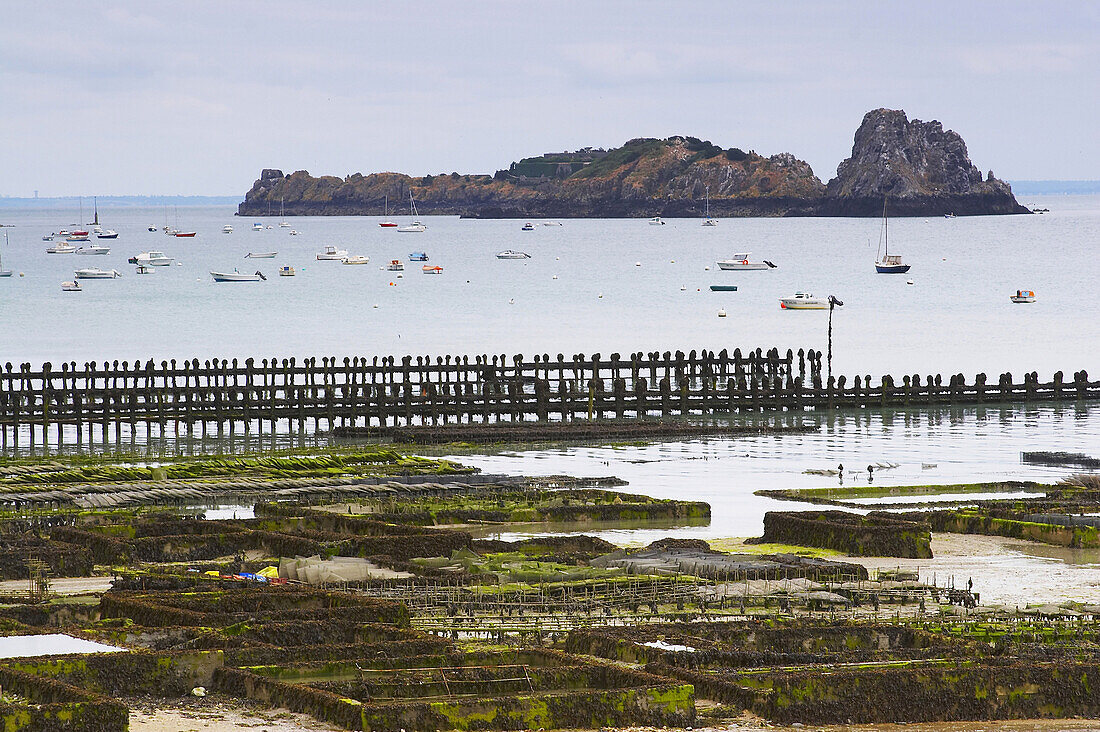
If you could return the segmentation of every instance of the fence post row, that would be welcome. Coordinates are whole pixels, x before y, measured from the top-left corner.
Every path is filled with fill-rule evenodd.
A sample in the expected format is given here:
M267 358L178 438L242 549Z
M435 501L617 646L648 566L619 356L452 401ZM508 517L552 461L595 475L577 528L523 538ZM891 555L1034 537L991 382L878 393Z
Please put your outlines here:
M626 355L538 354L527 360L521 355L429 356L278 359L151 361L45 364L35 371L29 363L2 365L0 378L0 447L18 446L21 437L46 441L52 424L60 442L67 424L79 443L98 425L104 438L113 429L117 440L121 429L159 431L202 428L255 430L289 428L322 430L340 426L387 426L649 417L761 411L793 411L1079 400L1100 399L1100 382L1090 382L1086 370L1076 371L1069 382L1059 370L1049 383L1041 383L1037 372L1026 373L1018 384L1009 373L1000 374L995 385L981 372L968 384L964 375L906 375L898 382L889 374L874 382L869 374L823 379L821 351L735 350L637 352Z

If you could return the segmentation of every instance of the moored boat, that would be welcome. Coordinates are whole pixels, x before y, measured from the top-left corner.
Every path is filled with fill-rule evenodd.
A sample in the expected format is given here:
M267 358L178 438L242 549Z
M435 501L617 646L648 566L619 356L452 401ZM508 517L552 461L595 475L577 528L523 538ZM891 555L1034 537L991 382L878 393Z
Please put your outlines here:
M98 239L117 239L119 235L117 231L111 230L107 230L96 234Z
M827 299L815 297L809 293L804 293L798 292L793 297L781 298L780 303L781 309L796 310L820 310L827 309L829 304Z
M343 258L342 263L346 265L364 265L369 263L369 257L361 255L353 255Z
M111 279L121 277L121 273L114 269L108 270L97 268L87 268L74 270L74 276L78 279Z
M442 274L444 269L440 266L423 265L422 270L423 274Z
M326 245L324 252L316 255L316 259L320 261L332 260L341 261L349 256L347 250L339 249L335 246L330 245Z
M532 223L528 222L521 227L521 230L526 231L531 231L535 230L535 226Z
M77 255L107 255L111 251L109 247L98 245L92 245L79 248L76 252Z
M255 231L262 231L263 229L263 224L258 222L257 222L252 225L252 230Z
M737 291L739 286L735 285L711 285L710 288L711 291Z
M65 238L67 242L82 242L89 241L89 235L85 232L83 233L75 233Z
M250 252L245 255L245 258L273 258L277 256L277 252Z
M290 276L295 276L295 269L289 265L285 265L280 268L279 272L279 276L287 277Z
M386 269L389 271L404 271L404 263L397 259L393 259L389 264Z
M1036 296L1034 292L1029 290L1017 290L1016 294L1009 297L1012 303L1034 303L1036 300Z
M215 282L244 282L266 280L266 278L259 270L251 274L239 272L236 268L231 272L218 272L212 271L210 272Z
M912 266L903 263L900 255L890 255L888 251L888 227L887 200L884 196L882 224L880 230L879 248L883 255L875 261L876 273L901 274L908 272Z
M777 266L768 260L754 261L750 259L750 252L734 254L729 260L721 260L716 263L721 270L735 270L739 271L750 270L764 270L775 268Z
M429 261L429 258L426 252L411 252L409 255L409 261Z
M174 236L181 238L191 238L196 236L196 231L183 232L185 231L174 231Z
M499 259L530 259L531 255L522 251L508 250L503 250L505 251L498 252L496 256Z
M410 206L413 216L413 221L408 225L398 227L396 231L410 233L418 233L426 231L426 226L418 220L418 213L412 195L411 188L409 192L410 200Z
M46 253L51 254L69 254L77 252L77 247L67 243L58 243L53 246L46 249Z
M225 224L222 229L222 233L228 234L233 233L233 226L230 224Z
M129 259L128 262L136 265L155 266L170 266L175 259L167 256L162 252L158 251L149 251L143 252L136 256Z
M64 291L81 291L82 287L78 281L63 281L60 288Z
M648 219L648 224L653 225L665 225L665 223L660 216L656 216Z

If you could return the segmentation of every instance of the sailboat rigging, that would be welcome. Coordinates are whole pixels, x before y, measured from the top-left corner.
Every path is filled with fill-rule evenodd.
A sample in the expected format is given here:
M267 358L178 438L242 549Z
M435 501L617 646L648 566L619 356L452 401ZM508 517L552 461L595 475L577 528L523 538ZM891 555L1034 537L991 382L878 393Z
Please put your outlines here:
M388 193L384 198L384 221L380 222L380 227L387 228L393 228L399 226L394 222L390 221L388 217L389 216L388 205Z
M705 226L711 226L709 227L717 226L717 220L710 217L709 210L709 186L706 186L706 208L705 219L702 225Z
M12 270L4 270L2 264L2 256L0 256L0 277L12 277ZM5 249L8 244L8 234L5 230L4 234L5 238Z
M881 251L881 257L877 258L875 264L877 273L901 274L909 271L910 265L903 263L900 255L890 255L888 251L888 229L887 198L884 197L882 224L880 231L879 247Z
M418 220L418 213L415 206L415 202L412 195L411 187L409 190L410 206L413 216L413 220L411 224L397 228L399 232L412 232L417 233L426 231L426 226Z

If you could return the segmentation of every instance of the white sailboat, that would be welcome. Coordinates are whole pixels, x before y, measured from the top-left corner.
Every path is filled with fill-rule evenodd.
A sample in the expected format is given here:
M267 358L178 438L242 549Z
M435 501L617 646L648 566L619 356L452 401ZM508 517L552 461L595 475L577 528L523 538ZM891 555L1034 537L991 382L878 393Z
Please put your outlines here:
M746 252L734 254L732 258L727 260L721 260L716 263L721 270L765 270L777 267L769 260L753 261L749 258L751 253Z
M291 226L289 222L285 220L285 209L283 199L282 197L280 200L280 219L279 228L288 228Z
M714 227L718 224L717 220L710 217L709 210L709 185L706 188L706 208L705 219L702 225L709 227Z
M413 198L411 188L410 188L409 192L411 211L412 209L413 220L411 224L397 228L398 232L412 233L423 233L427 227L418 220L418 213L415 206L415 202Z
M899 274L908 272L911 266L903 263L900 255L890 255L888 252L888 230L887 199L884 197L882 225L880 231L880 237L879 246L882 256L876 259L876 273L882 273Z
M4 270L2 264L2 256L0 256L0 278L12 276L12 270ZM5 248L8 244L8 234L5 230L4 234L5 238Z

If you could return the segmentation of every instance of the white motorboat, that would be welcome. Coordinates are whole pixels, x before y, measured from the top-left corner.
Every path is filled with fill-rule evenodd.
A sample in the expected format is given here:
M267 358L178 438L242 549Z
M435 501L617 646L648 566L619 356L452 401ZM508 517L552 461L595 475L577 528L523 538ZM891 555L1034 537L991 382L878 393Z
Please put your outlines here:
M87 233L74 234L75 233L65 238L67 242L84 242L89 241L89 237Z
M316 259L319 261L333 260L337 261L341 261L345 259L349 256L347 250L339 249L334 246L329 245L325 247L324 252L316 255Z
M342 261L343 264L348 265L364 265L369 263L369 257L360 255L352 255L354 256L345 257Z
M422 273L429 275L438 275L443 273L443 268L440 266L422 265Z
M119 235L117 231L111 230L108 230L97 233L97 239L117 239Z
M250 252L245 255L245 258L274 258L277 256L277 252Z
M819 310L826 309L830 306L828 299L816 297L809 293L804 293L798 292L793 297L781 298L780 303L781 309L798 310Z
M267 279L259 270L251 274L239 272L236 268L231 272L218 272L212 271L210 272L215 282L245 282L265 280Z
M82 287L78 281L63 281L60 288L64 291L82 291Z
M108 270L97 268L86 268L73 271L76 279L111 279L120 277L123 275L115 269Z
M648 219L648 224L653 225L665 225L665 223L660 216L656 216Z
M76 252L77 255L108 255L111 251L109 247L98 245L93 245L79 248Z
M560 222L548 220L542 222L543 227L544 226L562 226L562 223Z
M300 235L298 234L300 233L293 229L292 228L289 232L289 235L294 236Z
M148 251L131 258L127 261L132 264L148 266L170 266L175 259L167 256L163 252L157 251Z
M72 233L70 230L65 229L61 229L55 234L58 236L67 236Z
M532 223L528 222L521 227L521 230L526 231L534 231L535 227Z
M721 270L764 270L777 267L771 262L766 260L758 261L751 261L749 252L735 254L729 260L721 260L717 262L718 266Z
M279 269L279 276L287 277L291 276L295 276L296 273L294 268L288 265L285 265Z
M389 271L404 271L404 264L401 260L395 259L390 262L386 269Z
M426 226L418 220L418 213L415 206L415 202L412 196L411 188L409 192L410 200L410 205L413 216L413 221L408 225L402 226L397 228L397 232L414 233L420 233L426 231Z
M532 257L528 253L512 250L503 250L505 251L498 252L496 256L499 259L529 259Z
M1012 303L1034 303L1036 300L1036 296L1034 292L1029 290L1019 290L1013 295L1009 297Z
M55 236L51 234L49 235L45 235L42 237L42 241L51 242L53 241L53 236Z
M67 243L58 243L53 246L46 249L47 254L69 254L77 252L77 247Z
M225 225L224 225L222 229L222 233L228 234L233 233L233 226L229 224Z

